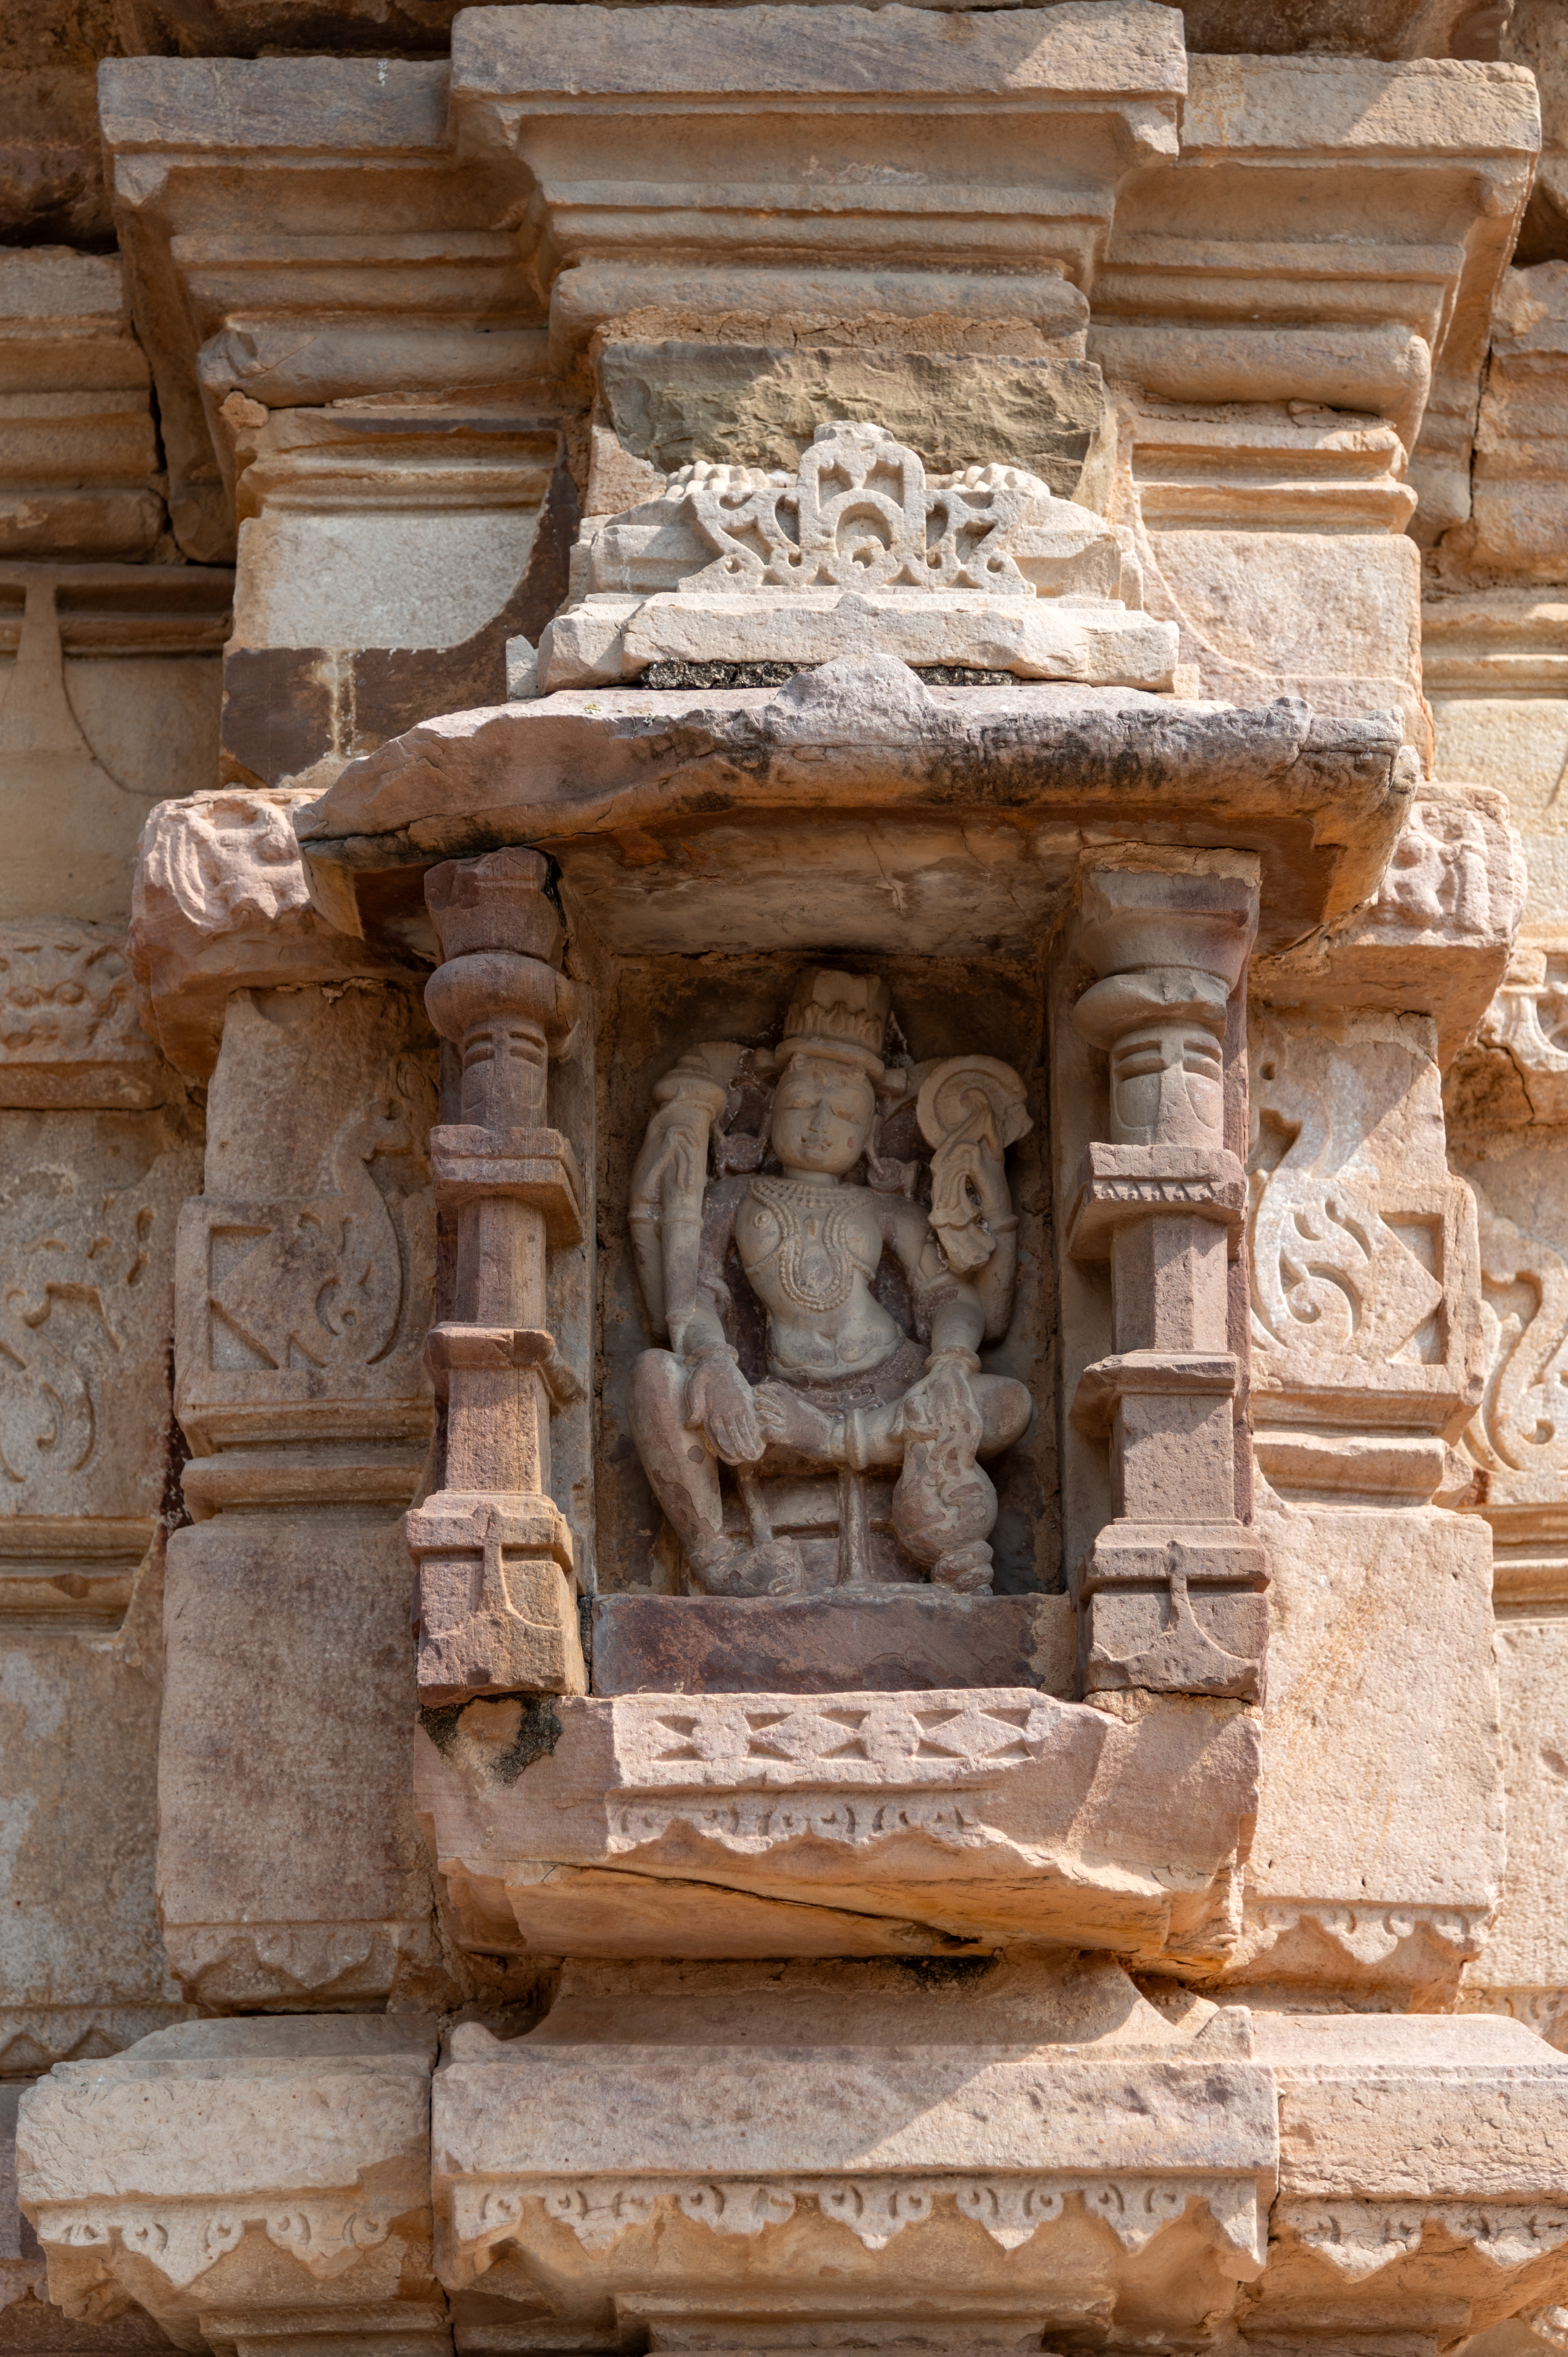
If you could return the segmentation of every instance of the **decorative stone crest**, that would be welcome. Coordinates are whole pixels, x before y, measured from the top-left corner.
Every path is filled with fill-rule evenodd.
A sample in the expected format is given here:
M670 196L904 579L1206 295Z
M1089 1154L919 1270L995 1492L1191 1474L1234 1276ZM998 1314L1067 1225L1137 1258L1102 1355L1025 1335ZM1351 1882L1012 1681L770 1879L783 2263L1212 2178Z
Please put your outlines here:
M994 464L929 478L918 455L876 425L839 420L821 425L794 473L698 462L677 472L659 498L608 520L575 554L571 602L543 633L539 669L545 690L638 678L652 662L783 662L805 668L847 655L882 651L916 664L1010 670L1019 675L1168 690L1176 651L1177 628L1143 614L1140 574L1111 525L1089 510L1056 497L1037 476Z
M921 1576L967 1594L989 1589L996 1495L979 1464L1022 1437L1033 1407L1024 1385L983 1371L979 1349L1006 1331L1015 1286L1016 1221L1006 1184L1004 1151L1030 1127L1022 1082L1008 1065L980 1054L912 1067L885 1060L891 995L877 978L809 968L795 986L777 1050L710 1041L685 1054L655 1088L656 1108L633 1174L630 1222L650 1327L671 1346L644 1352L633 1372L628 1408L633 1436L693 1588L708 1594L774 1594ZM909 1305L901 1317L886 1305L884 1264L900 1277ZM765 1320L758 1350L734 1275ZM886 1152L895 1129L910 1159ZM752 1348L748 1375L736 1337Z

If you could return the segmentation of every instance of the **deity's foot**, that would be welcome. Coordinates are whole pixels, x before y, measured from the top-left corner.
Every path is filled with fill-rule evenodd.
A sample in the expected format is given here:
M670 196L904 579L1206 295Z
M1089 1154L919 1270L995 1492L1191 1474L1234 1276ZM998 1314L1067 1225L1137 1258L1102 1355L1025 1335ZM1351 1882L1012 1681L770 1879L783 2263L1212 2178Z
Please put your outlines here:
M725 1597L778 1596L798 1593L804 1584L805 1567L799 1549L793 1541L774 1539L756 1544L725 1539L691 1554L689 1560L693 1583L703 1594Z
M822 1461L832 1462L836 1419L786 1383L768 1380L756 1388L753 1404L763 1430L771 1444Z
M993 1591L993 1554L990 1545L983 1540L945 1552L932 1566L930 1576L933 1584L940 1584L959 1593L969 1595L988 1594Z

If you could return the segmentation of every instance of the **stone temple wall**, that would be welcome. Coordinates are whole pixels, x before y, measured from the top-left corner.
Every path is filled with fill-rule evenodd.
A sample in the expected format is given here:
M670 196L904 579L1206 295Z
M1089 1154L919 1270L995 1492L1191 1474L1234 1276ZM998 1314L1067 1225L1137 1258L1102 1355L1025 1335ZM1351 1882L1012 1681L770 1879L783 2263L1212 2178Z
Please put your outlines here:
M0 2357L1521 2357L1568 2349L1568 23L1563 0L1062 0L1046 6L35 0L0 35Z

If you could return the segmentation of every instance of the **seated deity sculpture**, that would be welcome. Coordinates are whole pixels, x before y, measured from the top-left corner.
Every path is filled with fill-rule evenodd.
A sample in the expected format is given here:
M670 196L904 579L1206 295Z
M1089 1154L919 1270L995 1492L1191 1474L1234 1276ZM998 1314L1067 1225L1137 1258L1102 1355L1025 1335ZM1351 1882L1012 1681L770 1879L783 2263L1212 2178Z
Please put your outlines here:
M776 1049L708 1041L685 1054L655 1087L655 1109L633 1175L629 1223L650 1327L670 1345L643 1351L631 1371L628 1421L692 1590L734 1597L926 1578L962 1595L990 1590L997 1492L981 1466L1023 1437L1033 1408L1025 1384L983 1370L979 1351L1007 1331L1016 1275L1015 1221L1004 1166L1005 1149L1030 1128L1020 1077L1001 1060L976 1054L915 1065L886 1056L891 995L880 978L811 968L798 980Z

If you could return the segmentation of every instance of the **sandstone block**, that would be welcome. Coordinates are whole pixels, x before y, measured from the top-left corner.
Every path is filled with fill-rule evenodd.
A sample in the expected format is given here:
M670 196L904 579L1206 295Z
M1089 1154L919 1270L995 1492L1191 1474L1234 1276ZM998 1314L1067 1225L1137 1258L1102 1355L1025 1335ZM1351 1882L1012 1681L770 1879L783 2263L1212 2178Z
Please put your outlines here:
M875 2318L890 2339L917 2316L933 2334L1006 2312L1015 2328L1069 2319L1112 2295L1134 2315L1164 2299L1166 2320L1205 2298L1227 2310L1262 2262L1262 2210L1274 2166L1274 2097L1228 2015L1176 2029L1107 1967L1060 1975L1033 1960L979 1971L932 2006L898 1966L739 1968L646 1968L632 1977L569 1967L562 2000L539 2034L503 2047L477 2028L460 2029L434 2092L433 2136L438 2198L450 2227L448 2281L506 2296L537 2283L557 2333L609 2295L628 2311L658 2314L673 2293L690 2317L722 2316L737 2303L733 2238L745 2238L747 2308L787 2315L818 2346L832 2346Z
M1277 2246L1258 2304L1258 2330L1311 2311L1386 2330L1444 2298L1477 2330L1506 2316L1561 2300L1568 2272L1568 2207L1561 2201L1562 2061L1517 2022L1260 2014L1254 2017L1258 2057L1271 2065L1280 2090L1280 2195L1272 2221Z
M430 2274L427 2091L435 2042L434 2026L414 2016L388 2019L325 2016L282 2021L203 2023L159 2033L106 2063L64 2064L25 2098L17 2134L20 2197L51 2263L51 2298L81 2316L128 2298L148 2312L183 2349L202 2350L216 2337L263 2337L290 2318L296 2332L339 2331L360 2347L439 2351L447 2345L441 2298ZM163 2133L148 2140L148 2114L157 2116Z
M1455 1992L1462 1963L1479 1953L1497 1905L1505 1857L1500 1729L1490 1637L1490 1559L1487 1534L1468 1518L1436 1512L1304 1506L1258 1516L1273 1565L1270 1695L1263 1716L1260 1819L1247 1873L1247 1927L1233 1969L1249 1980L1368 1986L1383 1984ZM1304 1776L1320 1798L1309 1813L1299 1806Z
M407 1797L407 1730L415 1705L407 1566L400 1523L339 1507L332 1521L317 1524L232 1510L177 1534L171 1544L167 1591L168 1660L159 1762L159 1908L172 1968L185 1989L208 2003L296 2010L329 1999L356 2006L413 1986L437 1968L427 1868Z
M347 930L378 930L364 896L386 893L400 871L472 843L475 817L508 839L548 840L607 947L644 953L701 946L942 950L961 937L968 952L1038 942L1041 926L1064 905L1077 873L1078 830L1123 824L1133 805L1157 802L1165 825L1202 810L1208 830L1243 825L1263 861L1260 948L1279 948L1375 889L1402 823L1413 771L1394 724L1318 721L1287 699L1243 712L1069 685L924 689L904 664L878 657L808 673L779 689L680 690L658 695L564 693L499 709L434 720L348 767L329 791L297 815L297 832L319 902ZM860 820L848 841L833 818L847 794L862 813L920 812L921 832L903 914L886 906L888 868L869 863ZM650 889L649 866L607 856L594 837L632 829L653 843L677 824L691 879L718 886L699 902L683 891L676 926ZM956 802L982 830L1004 795L1025 804L1033 857L1021 872L1011 824L1004 892L991 859L966 855L941 815ZM735 816L766 805L776 834L764 854L736 859ZM961 919L940 888L950 866L963 875ZM711 793L726 796L723 834L714 832ZM798 908L806 885L813 929L802 938ZM777 905L780 874L789 878L790 907ZM419 822L423 849L397 832ZM881 875L880 899L860 880Z
M1044 479L1057 496L1100 509L1108 484L1115 431L1099 371L1092 364L1063 359L993 359L897 349L753 347L670 338L656 341L607 339L597 363L597 381L606 429L626 455L666 477L703 457L733 465L793 470L823 417L852 417L884 425L897 439L915 448L932 473L990 462L1021 467ZM650 496L650 486L622 501L588 501L589 513L607 512Z
M1201 1947L1225 1938L1219 1913L1251 1800L1255 1729L1234 1707L1173 1701L1122 1720L1027 1688L897 1694L692 1695L482 1703L426 1717L419 1747L418 1803L437 1867L472 1943L499 1938L518 1952L570 1953L666 1953L674 1890L686 1909L685 1953L830 1953L817 1910L861 1918L860 1935L899 1952L918 1942L932 1949L1022 1937L1156 1955L1168 1941Z
M861 1691L900 1692L959 1686L1038 1686L1065 1696L1070 1690L1075 1643L1070 1604L1064 1596L963 1598L911 1587L850 1598L827 1594L801 1598L665 1598L634 1594L599 1596L593 1606L593 1684L596 1695Z

